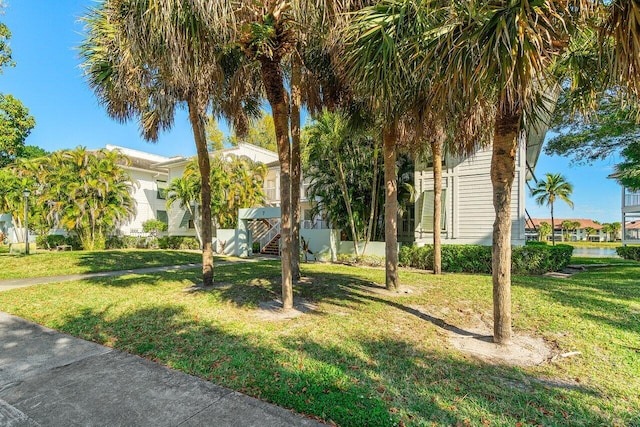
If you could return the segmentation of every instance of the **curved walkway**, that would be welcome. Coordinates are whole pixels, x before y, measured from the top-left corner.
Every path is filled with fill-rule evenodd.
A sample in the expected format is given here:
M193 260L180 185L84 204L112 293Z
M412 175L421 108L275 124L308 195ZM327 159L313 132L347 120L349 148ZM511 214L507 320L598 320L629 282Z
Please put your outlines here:
M132 274L144 274L160 272L201 268L202 263L185 264L169 266L163 266L113 271L109 271L68 275L40 277L0 280L0 292L12 289L43 284L80 280L99 277L115 277ZM232 260L220 261L216 261L214 266L227 265L231 265L236 263L255 262L259 261L279 259L280 258L265 256L259 256L245 259L239 258L235 258Z

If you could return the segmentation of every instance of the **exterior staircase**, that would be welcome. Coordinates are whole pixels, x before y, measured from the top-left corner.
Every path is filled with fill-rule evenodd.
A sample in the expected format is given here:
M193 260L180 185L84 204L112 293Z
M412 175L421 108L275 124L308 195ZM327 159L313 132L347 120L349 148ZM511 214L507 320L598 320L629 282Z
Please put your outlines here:
M266 254L280 256L280 240L281 234L280 221L276 221L271 227L259 240L260 252L262 254Z
M261 249L260 253L263 254L279 256L280 254L280 234L277 234L272 241L270 241L267 245L262 248Z

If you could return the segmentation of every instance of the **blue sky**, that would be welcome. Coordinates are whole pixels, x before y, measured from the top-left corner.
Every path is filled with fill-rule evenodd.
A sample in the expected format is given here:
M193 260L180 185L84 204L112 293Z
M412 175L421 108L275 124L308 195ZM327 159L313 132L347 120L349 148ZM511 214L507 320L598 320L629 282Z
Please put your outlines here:
M76 48L82 39L83 26L79 19L94 2L90 0L5 0L6 6L2 19L13 33L10 43L17 66L5 69L0 78L0 92L14 95L29 108L38 123L26 143L51 151L79 146L98 148L113 144L163 155L195 155L195 149L186 113L182 111L177 113L173 130L161 135L157 143L146 142L140 137L137 123L121 124L109 118L83 79ZM606 178L612 172L616 159L599 162L587 167L573 165L565 158L543 156L536 167L536 177L542 177L546 172L563 173L574 186L573 200L575 205L573 210L561 202L556 205L556 217L588 218L606 222L620 221L621 189L616 182ZM539 206L527 195L526 206L532 218L549 217L549 208Z

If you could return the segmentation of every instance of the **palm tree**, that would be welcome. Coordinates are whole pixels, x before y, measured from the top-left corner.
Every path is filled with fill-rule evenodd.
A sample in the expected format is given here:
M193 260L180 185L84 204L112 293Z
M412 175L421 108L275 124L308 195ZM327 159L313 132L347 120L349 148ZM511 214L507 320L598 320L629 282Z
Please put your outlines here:
M538 232L539 240L542 241L546 241L546 237L550 234L552 234L553 230L550 224L546 222L541 222L538 227Z
M614 241L618 239L618 236L620 232L621 228L621 223L619 222L614 222L610 224L612 235L613 233L613 239Z
M570 199L573 190L573 186L560 174L546 173L546 179L538 181L536 187L531 190L531 194L535 199L539 206L545 205L550 206L552 233L552 244L555 245L555 231L554 208L554 204L557 200L561 200L568 204L573 209L573 203Z
M132 185L137 185L122 166L128 164L128 159L117 151L100 150L92 151L79 147L73 150L63 150L52 154L38 176L40 184L39 193L40 203L49 207L49 219L57 218L65 229L76 232L85 250L104 249L107 234L122 223L132 218L135 213L135 201L131 194Z
M563 220L561 224L562 231L563 237L564 240L568 240L570 239L569 232L572 231L573 222L570 220Z
M448 104L435 96L438 87L433 77L434 67L423 61L421 50L416 41L426 38L431 32L431 18L425 17L422 9L423 3L390 0L382 2L357 12L338 43L344 46L344 53L339 51L345 74L350 84L367 103L370 108L377 112L385 123L387 132L382 132L387 144L385 159L389 157L390 143L389 136L395 135L405 146L407 141L411 151L424 152L423 146L427 146L433 165L434 193L433 233L434 249L434 274L441 272L441 221L442 167L444 154L459 155L469 154L485 141L486 121L477 127L478 119L486 106L485 102ZM389 246L390 231L385 237L388 253L393 250L393 240ZM390 163L386 163L385 174L391 169ZM465 93L461 92L454 96L462 99ZM394 280L388 275L387 284ZM391 218L387 218L385 222L388 227ZM391 217L389 210L385 207L385 211Z
M590 236L596 233L596 229L590 226L587 227L585 227L585 233L587 237L587 241L588 241Z
M186 209L192 218L198 241L201 247L203 244L201 231L197 215L201 190L199 180L192 174L188 174L172 179L167 188L166 204L169 209L178 202L180 209Z
M241 76L247 66L233 49L225 49L226 28L212 27L211 17L234 16L231 2L210 2L196 1L187 3L170 0L133 0L126 2L107 0L91 11L84 19L87 29L87 35L80 48L86 78L111 116L122 121L138 118L145 139L156 140L159 131L172 126L175 108L180 104L186 104L196 146L201 183L201 203L203 263L203 284L207 286L213 283L212 227L210 205L210 168L205 131L208 107L212 108L214 114L232 118L236 132L241 135L246 129L246 118L242 106L256 106L255 97L245 91L254 89L255 85L243 83L252 81Z

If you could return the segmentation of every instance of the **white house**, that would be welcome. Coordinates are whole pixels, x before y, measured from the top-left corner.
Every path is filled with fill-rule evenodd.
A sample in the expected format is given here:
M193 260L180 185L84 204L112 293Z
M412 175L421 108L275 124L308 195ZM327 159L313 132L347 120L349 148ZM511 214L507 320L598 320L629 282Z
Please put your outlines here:
M135 182L132 191L132 195L136 203L136 215L132 220L119 226L119 234L126 235L138 235L142 233L142 225L146 220L155 219L168 223L165 194L168 178L168 172L166 168L155 166L158 164L170 160L170 158L114 145L106 145L106 151L117 151L124 155L130 160L130 164L122 166L130 175Z
M490 171L492 152L491 147L478 150L475 154L464 158L454 158L449 156L444 160L442 184L442 244L472 244L491 245L495 213L493 205L493 194ZM521 245L525 244L525 220L526 216L525 201L528 180L533 178L533 171L537 162L547 129L539 131L532 129L521 138L516 157L516 170L512 190L511 206L512 222L512 245ZM414 182L417 196L415 206L415 240L418 245L433 243L433 167L417 161Z
M634 191L622 186L621 214L622 216L622 244L636 244L640 243L640 191Z

